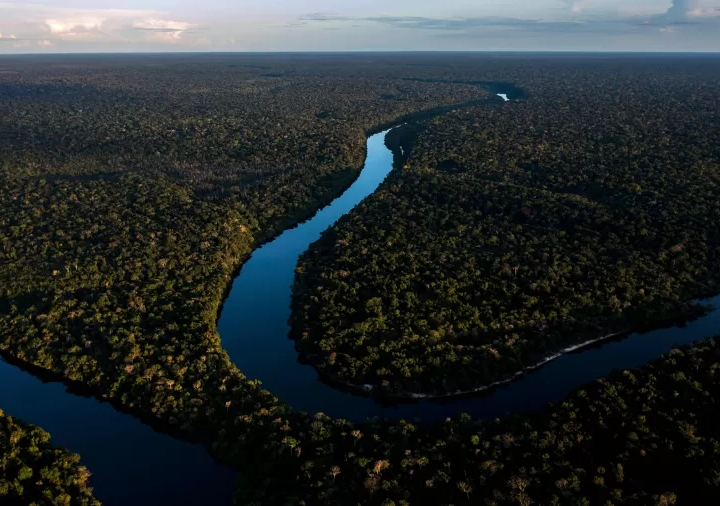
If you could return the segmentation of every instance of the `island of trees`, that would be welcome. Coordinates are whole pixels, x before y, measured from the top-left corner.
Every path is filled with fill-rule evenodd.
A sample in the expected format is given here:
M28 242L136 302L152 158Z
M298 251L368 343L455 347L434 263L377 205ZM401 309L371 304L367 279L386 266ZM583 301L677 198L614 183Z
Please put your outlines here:
M237 503L295 505L520 504L715 504L720 499L717 420L719 344L715 340L675 352L638 371L626 371L587 386L562 403L537 413L484 422L462 417L428 427L414 421L371 421L361 424L293 411L232 365L216 333L217 312L234 273L256 245L313 212L348 185L362 164L366 132L418 111L477 102L490 93L471 82L512 81L528 91L526 102L464 110L437 118L407 133L409 156L379 193L325 236L300 265L294 322L301 350L323 371L349 381L369 381L389 391L450 391L501 376L580 337L656 320L664 311L681 312L689 299L718 290L718 63L711 59L593 59L410 55L330 56L152 56L0 58L0 350L14 358L87 386L95 395L175 433L204 442L213 456L244 474ZM24 483L13 460L0 477L9 490L65 484L65 494L79 494L82 472L73 459L56 481ZM0 438L3 460L10 446Z

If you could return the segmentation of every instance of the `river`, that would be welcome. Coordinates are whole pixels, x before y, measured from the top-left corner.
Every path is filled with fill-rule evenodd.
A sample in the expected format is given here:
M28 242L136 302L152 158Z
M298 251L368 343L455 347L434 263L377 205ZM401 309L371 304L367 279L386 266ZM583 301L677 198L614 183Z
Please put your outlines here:
M426 424L465 412L479 418L491 418L519 411L536 409L551 401L559 400L579 386L618 368L633 368L677 346L716 334L720 328L720 296L706 302L716 308L682 328L673 327L599 344L578 352L566 354L515 381L481 395L453 398L440 402L426 400L392 405L380 405L372 398L341 391L322 383L313 367L299 363L293 342L289 339L290 296L298 257L329 227L375 191L392 169L393 153L384 145L386 131L367 138L367 160L359 177L347 191L309 220L287 231L254 252L235 281L223 308L218 328L224 345L232 359L249 378L255 378L280 399L298 410L317 412L356 421L371 417L419 419ZM94 474L91 480L97 497L107 505L229 505L232 501L234 473L214 463L202 446L183 442L155 431L131 416L116 411L111 405L77 394L60 383L46 382L0 359L0 408L26 422L38 425L50 432L54 443L82 455L82 461Z
M361 421L370 417L418 419L425 423L440 421L447 417L467 413L477 418L493 418L514 412L537 409L550 402L559 400L583 384L617 369L635 368L679 345L715 335L720 331L720 313L717 309L681 328L674 327L595 344L560 356L547 364L511 382L480 395L463 396L437 400L423 400L379 404L375 398L340 390L322 382L314 368L299 362L293 341L289 339L289 325L291 292L298 258L322 233L374 191L384 181L391 169L394 154L385 146L385 131L370 137L367 142L367 159L360 177L344 194L307 221L287 231L255 251L242 268L225 303L218 327L223 345L233 361L248 377L260 380L264 387L293 408L311 413L318 412L352 421ZM703 303L717 308L720 302L719 296Z
M232 470L216 464L202 445L188 443L157 432L134 417L117 411L109 404L76 394L61 383L46 382L19 368L0 359L0 407L6 414L39 426L50 433L52 443L81 455L81 461L93 474L90 481L96 496L105 506L151 506L190 505L229 506L232 502L235 474Z

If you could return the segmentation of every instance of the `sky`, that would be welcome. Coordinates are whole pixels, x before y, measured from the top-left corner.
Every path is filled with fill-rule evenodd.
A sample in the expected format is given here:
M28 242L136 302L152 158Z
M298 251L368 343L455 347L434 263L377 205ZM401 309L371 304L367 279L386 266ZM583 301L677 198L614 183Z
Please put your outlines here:
M720 0L121 0L0 0L0 53L211 51L381 51L418 50L487 51L510 50L569 51L720 51Z

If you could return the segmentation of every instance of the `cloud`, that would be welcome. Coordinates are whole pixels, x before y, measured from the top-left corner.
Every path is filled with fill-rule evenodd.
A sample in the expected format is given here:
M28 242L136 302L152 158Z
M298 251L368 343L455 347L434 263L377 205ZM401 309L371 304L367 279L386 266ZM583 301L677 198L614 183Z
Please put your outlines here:
M11 34L4 34L0 33L0 43L9 43L13 48L20 49L35 49L39 47L51 47L56 45L54 41L47 39L42 39L20 38Z
M356 27L358 23L378 23L399 28L435 31L437 36L448 36L441 32L476 34L482 31L515 30L523 32L547 33L551 35L572 34L585 31L612 34L631 33L641 26L666 26L704 22L710 22L707 18L720 16L720 0L664 0L672 3L670 7L664 6L659 1L633 0L629 3L616 1L610 7L605 0L559 0L567 6L561 10L533 11L533 15L518 14L513 17L494 16L440 17L412 16L391 16L348 17L334 13L312 13L301 16L299 20L303 22L352 22Z
M158 42L175 43L181 40L183 34L191 27L191 23L157 19L142 19L134 22L132 27L134 30L147 32L150 39Z
M436 31L436 35L443 37L461 37L490 31L515 30L525 33L582 33L594 31L601 31L605 32L619 27L619 23L608 21L588 22L590 21L529 19L498 17L470 18L445 19L441 18L406 17L371 17L364 20L392 25L397 28L432 30Z
M594 3L593 0L565 0L568 5L569 3L570 11L575 14L578 14Z
M360 38L363 31L396 40L393 48L407 48L498 49L643 50L720 50L720 25L709 16L695 17L694 12L715 12L720 0L676 0L671 6L671 0L556 0L561 8L529 9L505 16L475 15L471 16L371 15L348 18L342 15L327 13L306 14L299 19L309 24L302 33L319 32L325 26L356 26L351 32ZM369 47L363 39L363 47ZM346 37L351 37L349 29ZM668 16L675 17L672 22Z
M634 10L630 13L620 10L580 17L567 14L560 18L530 18L494 16L476 17L440 18L416 16L378 16L354 18L354 22L371 22L383 24L398 28L432 31L436 37L471 37L501 31L513 31L524 34L571 35L581 36L585 33L599 35L628 35L637 32L638 28L647 27L675 27L674 31L679 31L682 25L705 23L715 23L710 18L720 16L720 0L675 0L668 9L656 8L648 14L647 5L639 6L623 6ZM572 14L578 14L590 6L596 7L596 0L564 0ZM332 16L318 15L304 18L325 21L332 19L342 19ZM665 30L661 32L670 34L671 30ZM712 29L714 24L707 25Z
M89 16L85 17L77 17L72 16L62 19L53 19L55 18L46 19L45 23L52 34L61 34L82 31L100 30L104 22L108 18L102 17L93 17Z
M691 0L674 0L671 6L666 13L665 16L668 21L681 21L686 19L691 11L698 7L694 5L698 2Z
M111 0L0 0L0 45L0 51L10 50L9 33L40 48L38 40L57 44L59 51L158 51L174 48L210 47L212 41L216 49L228 48L229 44L248 50L394 49L521 48L626 48L649 47L677 49L690 47L711 50L720 49L720 0L493 0L489 2L446 1L434 6L416 2L415 16L380 15L368 10L362 15L357 2L335 7L336 11L312 12L298 16L290 9L278 11L272 8L273 1L261 2L254 9L232 8L218 0L209 0L184 7L182 13L134 6L170 5L178 2L132 2L133 8L70 8L57 5L112 5ZM378 2L387 14L402 12L399 2ZM341 36L333 37L327 29L348 28ZM664 36L675 31L677 36Z
M369 16L349 19L355 27L358 23L374 23L386 25L396 29L404 29L430 32L430 36L437 39L474 39L502 32L544 36L561 35L608 34L627 33L633 30L627 20L595 18L577 19L577 16L551 19L492 16L478 17L459 17L451 18L412 16ZM322 22L347 19L333 15L317 14L304 16L300 19ZM581 2L566 1L571 10L573 5L577 6L577 10L592 3L586 0Z
M177 28L158 28L138 27L132 27L136 30L145 31L151 31L161 33L176 33L185 31L185 30Z
M137 21L133 24L133 28L140 30L156 31L161 32L179 32L186 31L191 26L189 23L166 20L154 19L146 19Z
M12 41L12 47L16 49L28 49L47 48L55 46L56 44L54 41L46 39L28 39L14 38L0 37L0 42L5 41Z
M350 21L354 18L339 15L335 13L309 13L297 18L301 21L317 21L321 22L332 21Z
M691 10L687 14L689 18L705 18L720 17L720 6L705 6L701 5Z
M52 44L91 42L100 43L122 43L129 46L146 43L159 44L172 44L185 43L189 45L206 44L208 40L197 37L184 37L193 25L187 22L173 19L161 12L145 9L68 8L35 4L15 3L5 3L0 0L0 28L9 28L23 40L45 41L42 46L47 47Z
M662 25L659 31L665 34L678 32L678 27L685 25L696 25L713 23L717 20L711 19L720 15L720 7L712 4L720 3L720 0L673 0L672 4L666 12L660 16L656 16L645 24L649 26L656 25Z
M507 25L525 26L535 24L542 20L493 17L477 18L436 18L414 17L388 17L372 17L364 18L365 21L371 21L391 25L395 27L402 28L433 30L442 30L457 31L492 26L509 26Z
M682 21L695 18L703 18L720 16L720 3L716 0L673 0L672 4L665 15L668 21L673 22Z
M281 28L299 28L308 26L308 22L304 21L299 21L301 22L292 22L280 25L272 25L268 27Z
M332 21L352 21L354 27L359 23L379 23L396 28L431 31L435 37L465 37L478 35L482 32L515 31L526 33L568 34L588 32L611 32L628 29L629 25L627 21L615 19L570 17L545 19L539 17L529 18L493 16L477 17L461 17L449 18L414 16L376 16L349 18L328 14L309 14L301 17L300 20L321 22ZM563 0L573 12L578 13L595 1L593 0Z
M646 19L652 17L663 16L667 11L667 6L659 5L655 3L650 4L646 3L639 3L623 4L617 7L617 15L622 18L632 18L636 20L640 18Z

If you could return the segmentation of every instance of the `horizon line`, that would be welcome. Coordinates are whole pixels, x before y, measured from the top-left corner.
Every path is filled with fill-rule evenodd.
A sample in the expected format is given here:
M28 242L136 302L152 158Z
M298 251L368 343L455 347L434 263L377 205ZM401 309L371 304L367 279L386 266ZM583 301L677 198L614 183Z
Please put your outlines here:
M430 50L364 50L240 50L226 51L222 50L208 51L194 51L190 50L176 51L99 51L81 52L77 51L67 52L0 52L0 56L56 56L81 55L175 55L190 54L195 55L228 54L336 54L425 54L429 53L436 54L476 54L499 53L544 54L550 53L555 54L715 54L720 55L720 50L632 50L628 49L612 50L569 50L547 49L543 50L529 49L490 49L468 50L444 50L440 49Z

